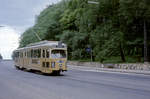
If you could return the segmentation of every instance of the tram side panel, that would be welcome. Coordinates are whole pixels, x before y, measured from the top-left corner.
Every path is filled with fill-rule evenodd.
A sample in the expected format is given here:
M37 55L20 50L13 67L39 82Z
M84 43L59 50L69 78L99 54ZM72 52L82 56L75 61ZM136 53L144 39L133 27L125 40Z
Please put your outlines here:
M37 48L34 48L26 49L23 51L19 51L19 55L18 58L16 58L15 64L20 67L22 68L23 67L27 69L39 70L40 71L44 73L52 73L54 71L58 71L58 72L62 71L66 71L67 69L66 63L67 61L67 48L66 50L64 49L59 49L58 50L65 50L65 51L66 53L66 57L64 58L52 58L51 55L51 51L54 50L54 49L53 49L49 47L41 47ZM57 49L55 49L56 51Z

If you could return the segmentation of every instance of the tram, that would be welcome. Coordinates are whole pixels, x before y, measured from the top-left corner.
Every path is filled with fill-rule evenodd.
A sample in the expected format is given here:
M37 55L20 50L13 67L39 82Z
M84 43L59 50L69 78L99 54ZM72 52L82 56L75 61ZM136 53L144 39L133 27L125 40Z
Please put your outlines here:
M52 74L50 73L60 74L60 72L67 71L67 48L66 44L62 43L58 41L40 41L42 42L34 43L30 44L23 48L20 48L16 50L13 52L13 56L15 67L19 69L33 70L42 71L40 72L45 73Z

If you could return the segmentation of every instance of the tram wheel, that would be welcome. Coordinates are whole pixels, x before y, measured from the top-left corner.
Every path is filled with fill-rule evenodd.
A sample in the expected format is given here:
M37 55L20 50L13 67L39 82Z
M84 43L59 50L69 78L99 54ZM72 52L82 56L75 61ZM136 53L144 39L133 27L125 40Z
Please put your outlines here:
M16 69L19 70L20 70L19 66L15 66Z

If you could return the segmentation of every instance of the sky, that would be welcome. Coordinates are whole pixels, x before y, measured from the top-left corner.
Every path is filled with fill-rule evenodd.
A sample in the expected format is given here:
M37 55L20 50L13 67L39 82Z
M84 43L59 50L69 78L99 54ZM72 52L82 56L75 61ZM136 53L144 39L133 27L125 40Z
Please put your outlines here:
M47 6L51 4L54 4L62 0L0 0L0 54L2 54L3 58L6 59L11 59L11 55L13 51L14 50L18 47L19 43L19 38L20 36L25 30L34 25L35 20L35 16L39 15L42 10ZM2 26L4 27L1 27Z

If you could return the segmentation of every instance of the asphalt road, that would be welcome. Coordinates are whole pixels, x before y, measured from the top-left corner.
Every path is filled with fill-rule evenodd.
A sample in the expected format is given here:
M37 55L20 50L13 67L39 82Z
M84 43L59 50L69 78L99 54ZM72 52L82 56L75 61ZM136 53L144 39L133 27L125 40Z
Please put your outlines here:
M110 73L108 72L94 72L75 70L69 70L68 72L62 73L64 75L58 76L48 76L35 73L28 72L17 70L14 68L13 63L12 61L4 61L0 62L0 99L150 99L150 76L133 74Z

